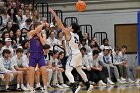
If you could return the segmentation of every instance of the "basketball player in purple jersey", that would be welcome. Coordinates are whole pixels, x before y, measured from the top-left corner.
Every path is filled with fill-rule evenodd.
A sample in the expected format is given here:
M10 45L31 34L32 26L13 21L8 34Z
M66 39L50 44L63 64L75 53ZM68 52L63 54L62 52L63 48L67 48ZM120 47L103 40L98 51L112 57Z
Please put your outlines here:
M40 22L36 22L33 24L35 29L30 31L28 34L27 34L30 41L30 52L29 67L29 72L30 70L29 74L30 72L29 81L31 93L32 92L36 91L33 89L35 70L36 65L38 64L38 65L40 69L42 74L42 78L44 86L44 90L43 88L44 93L47 93L47 76L46 67L46 63L44 57L43 50L43 46L47 45L46 44L46 36L45 34L41 34L42 28L46 27L49 28L49 24L47 23L45 23L41 24Z

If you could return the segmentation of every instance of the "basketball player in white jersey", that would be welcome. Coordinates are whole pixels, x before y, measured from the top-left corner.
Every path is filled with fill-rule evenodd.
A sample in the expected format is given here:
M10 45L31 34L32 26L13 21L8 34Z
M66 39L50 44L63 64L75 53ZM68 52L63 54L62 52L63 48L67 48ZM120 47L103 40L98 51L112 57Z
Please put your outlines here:
M66 39L66 43L68 55L69 58L68 58L66 66L66 70L65 73L71 84L71 86L73 93L77 93L80 89L81 88L79 85L78 89L75 83L74 78L71 72L74 69L72 68L76 68L77 71L83 79L84 81L84 83L88 91L87 91L88 93L91 92L92 88L93 90L93 86L89 83L86 75L81 68L82 64L82 56L80 51L78 47L79 39L79 35L78 37L77 33L80 29L79 25L78 25L74 23L70 26L72 27L66 28L65 28L61 21L54 11L50 8L49 9L53 16L54 16L59 28L61 28L65 35Z

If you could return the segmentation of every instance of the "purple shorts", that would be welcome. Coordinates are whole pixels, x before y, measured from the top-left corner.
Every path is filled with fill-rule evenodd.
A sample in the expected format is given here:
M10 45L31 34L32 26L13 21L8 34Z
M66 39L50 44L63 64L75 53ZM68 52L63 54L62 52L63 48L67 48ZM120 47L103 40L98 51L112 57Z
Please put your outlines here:
M46 65L45 59L43 53L30 53L29 64L29 66L34 67L36 67L37 63L39 67L39 68L43 66L47 66Z

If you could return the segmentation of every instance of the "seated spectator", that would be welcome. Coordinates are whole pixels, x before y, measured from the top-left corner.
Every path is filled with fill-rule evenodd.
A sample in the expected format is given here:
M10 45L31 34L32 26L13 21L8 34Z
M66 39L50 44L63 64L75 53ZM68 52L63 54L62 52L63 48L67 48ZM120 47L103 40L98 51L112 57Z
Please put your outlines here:
M112 48L109 44L109 40L106 38L104 39L103 40L103 45L100 46L100 48L103 52L104 47L106 46L110 47L108 48L112 50Z
M47 44L50 45L51 49L50 47L51 52L53 50L53 46L56 45L58 45L58 41L55 37L55 33L52 31L51 30L49 38L47 40ZM56 49L57 51L57 48Z
M106 83L104 82L108 81L106 82L110 84L113 83L109 78L109 74L107 68L100 65L99 60L99 51L98 50L94 50L92 54L93 55L89 57L88 60L89 63L91 68L91 78L92 82L98 83L99 86L106 86Z
M79 47L80 48L85 47L87 51L88 54L91 50L90 49L90 48L86 42L86 39L84 37L81 41L81 43Z
M89 34L90 33L86 32L84 33L84 37L86 40L86 44L89 45L91 40L90 41Z
M4 31L6 32L3 32L1 37L4 42L6 38L10 38L10 36L9 31Z
M25 20L25 22L20 25L20 30L23 32L28 32L31 24L32 22L33 21L29 18Z
M53 53L52 57L50 61L52 62L53 67L55 67L55 71L53 71L52 85L54 87L63 88L67 86L64 84L63 75L62 77L62 72L64 72L64 68L63 70L61 62L59 62L58 57L58 51L54 50ZM60 84L60 85L59 86L59 84Z
M23 74L22 78L24 78L25 76L26 84L29 84L29 78L28 80L29 76L28 78L29 74L29 69L27 65L26 64L28 63L24 62L22 55L23 57L23 49L21 48L17 48L16 53L16 55L12 57L11 61L16 71L21 71ZM24 89L24 90L28 90L25 86Z
M126 80L126 78L128 82L133 83L135 82L129 77L131 77L130 74L129 66L127 57L126 53L127 49L127 46L124 45L121 47L121 51L119 53L121 63L122 62L121 66L122 64L122 68L119 68L122 79L122 80Z
M17 71L15 70L13 65L12 64L10 56L11 51L7 49L4 49L2 53L2 58L0 58L1 69L0 67L1 72L6 72L11 73L10 76L11 82L15 77L17 80L17 88L16 89L18 90L23 89L21 90L26 90L26 89L23 84L23 75L22 71ZM6 89L10 90L9 89L9 87L8 85Z
M13 22L11 21L9 21L5 24L7 25L0 30L4 32L5 31L11 31L12 30Z
M111 78L111 74L112 72L115 76L115 80L116 78L117 82L123 84L124 83L121 79L120 81L120 77L117 67L113 65L109 51L110 50L108 46L105 46L103 50L104 51L100 53L99 58L100 61L102 66L107 68L109 75L110 80ZM112 81L110 84L114 84Z
M19 9L18 12L17 16L16 14L17 20L19 22L17 22L19 26L26 21L23 20L23 10L21 9Z
M0 57L2 57L2 48L4 45L4 44L3 40L0 40Z
M23 15L23 21L24 23L27 19L31 19L30 10L28 9L25 10L25 15Z
M83 46L80 50L82 55L82 68L85 73L86 73L88 80L91 80L90 76L91 74L90 70L91 72L90 64L88 60L88 56L86 50L85 46L84 48ZM80 79L82 79L81 77Z
M2 52L4 49L9 49L11 52L11 56L15 55L14 54L14 50L11 45L11 41L13 41L9 38L6 38L5 40L5 44L2 48Z

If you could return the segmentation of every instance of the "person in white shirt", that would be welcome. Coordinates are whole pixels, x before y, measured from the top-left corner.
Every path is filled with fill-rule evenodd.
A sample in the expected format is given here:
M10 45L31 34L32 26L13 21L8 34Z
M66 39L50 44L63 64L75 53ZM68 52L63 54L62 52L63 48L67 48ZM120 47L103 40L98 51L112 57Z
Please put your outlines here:
M60 55L57 53L60 53L56 50L54 50L52 56L50 60L52 62L52 66L55 67L55 71L53 71L52 84L53 87L63 88L60 84L59 86L59 82L61 84L64 84L63 79L62 72L64 72L64 69L60 67L62 66L59 65L58 55Z
M106 37L104 40L103 38L103 45L100 46L100 48L103 52L104 47L107 46L108 46L110 50L111 49L113 48L109 45L109 41Z
M84 37L81 41L81 43L79 47L79 49L83 47L85 47L87 51L88 54L91 50L91 49L86 42L86 39Z
M26 90L26 89L23 84L23 75L22 71L17 71L15 70L12 62L10 56L11 51L7 49L4 49L2 53L3 58L2 56L0 59L0 68L1 66L0 71L6 73L4 72L9 72L10 73L10 77L11 81L15 78L17 78L17 90L23 89L21 90ZM6 89L10 87L8 86L6 86Z
M99 59L101 63L102 66L107 68L109 75L110 80L111 78L111 73L114 73L115 77L118 83L119 82L121 84L125 83L121 80L120 81L120 76L118 70L118 68L117 67L113 65L110 54L109 55L110 51L109 53L110 49L108 46L105 46L103 50L104 51L99 54ZM116 83L110 82L108 83L113 84L114 84ZM111 70L112 69L114 70Z
M120 56L120 60L122 63L122 70L120 69L121 70L121 74L122 80L126 80L127 77L128 82L131 83L135 83L133 82L135 81L131 80L130 76L131 78L130 73L129 66L127 57L126 53L127 49L127 46L123 45L121 48L121 50L118 55Z
M53 50L53 46L58 44L58 41L55 37L55 33L52 31L51 30L49 38L47 40L47 44L50 45L51 49L50 47L51 52ZM56 50L57 50L57 49L56 48Z
M0 40L0 57L2 57L2 48L4 45L4 44L3 40Z
M11 52L11 56L15 55L14 54L14 51L12 47L11 46L11 41L13 41L9 38L5 38L5 44L2 48L1 50L3 51L5 49L9 49Z
M83 47L80 49L82 56L82 68L83 70L86 74L89 80L91 80L90 76L91 74L91 73L90 70L91 72L90 64L88 60L88 55L85 54L87 54L86 49L87 48Z
M16 71L21 71L23 74L22 78L24 78L25 75L26 80L26 84L29 84L29 78L28 80L29 76L28 78L29 74L29 68L25 65L28 63L24 62L23 57L23 49L21 48L17 48L16 51L16 55L11 58L11 61ZM29 90L27 88L23 86L25 90Z

